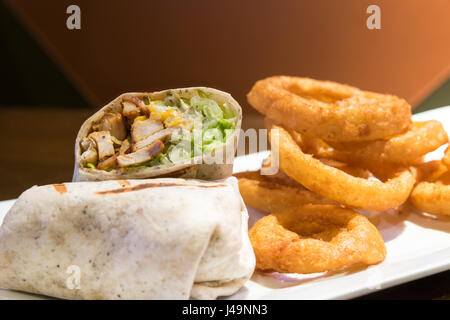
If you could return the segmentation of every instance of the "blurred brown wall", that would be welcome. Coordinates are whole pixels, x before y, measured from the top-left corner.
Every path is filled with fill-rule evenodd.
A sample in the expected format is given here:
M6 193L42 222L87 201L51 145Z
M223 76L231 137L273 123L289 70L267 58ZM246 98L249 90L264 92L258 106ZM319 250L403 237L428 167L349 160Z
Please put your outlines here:
M99 107L124 91L153 90L187 86L206 85L230 92L249 111L245 96L255 81L270 75L285 74L327 79L348 83L370 90L393 93L404 97L412 104L417 104L450 74L450 0L403 0L369 1L362 0L278 1L255 0L239 1L180 1L44 0L37 1L17 0L5 0L73 81L93 106ZM71 31L66 28L66 7L72 4L80 5L82 15L81 30ZM382 30L367 30L366 25L366 9L371 3L381 6Z

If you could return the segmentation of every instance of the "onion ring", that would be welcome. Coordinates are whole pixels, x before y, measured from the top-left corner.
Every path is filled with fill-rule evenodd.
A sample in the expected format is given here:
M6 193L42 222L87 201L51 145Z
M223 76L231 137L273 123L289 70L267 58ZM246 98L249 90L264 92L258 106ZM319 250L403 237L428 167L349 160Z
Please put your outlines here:
M443 145L448 142L448 136L441 123L435 120L421 122L415 122L412 128L407 132L393 137L387 140L381 140L359 143L330 143L335 150L332 156L336 159L344 161L364 161L369 162L374 161L385 161L399 163L414 163L421 157Z
M272 125L268 135L279 134L279 152L280 168L289 176L306 187L306 188L323 196L337 201L345 205L359 209L375 210L382 211L397 207L405 202L410 194L415 182L415 178L412 172L407 168L403 168L394 174L392 178L384 182L356 177L350 175L341 170L327 165L307 154L298 146L286 130L278 126ZM278 132L273 130L278 128Z
M414 189L411 195L411 201L414 206L420 210L427 213L438 215L450 215L450 185L444 185L439 183L421 182Z
M368 179L369 177L373 177L372 173L367 169L354 166L350 165L346 163L325 157L318 157L316 158L325 164L339 169L353 176ZM285 185L304 188L303 186L293 179L288 176L280 169L277 174L271 175L264 175L263 178L272 181L276 181L280 183ZM263 161L262 167L271 167L272 153L270 153L268 157Z
M354 176L367 179L373 176L371 172L365 168L357 167L349 163L354 162L354 159L340 156L339 151L335 150L320 138L313 137L302 134L294 130L288 130L289 133L294 140L304 152L313 155L324 164L337 168ZM270 131L270 126L272 125L272 121L268 119L265 120L266 129Z
M244 172L233 175L238 179L240 192L245 204L253 208L263 212L275 212L284 210L288 208L304 204L337 204L333 200L325 198L308 190L290 178L284 175L283 173L269 176L263 175L256 171L251 172Z
M318 157L326 159L333 159L337 160L343 157L339 157L339 153L332 147L323 140L319 138L313 136L309 136L305 134L302 134L292 129L288 129L289 134L291 135L294 140L299 146L299 147L307 153L312 154ZM265 129L270 130L270 127Z
M375 93L360 90L354 87L329 81L322 81L305 78L282 76L277 76L258 81L247 95L249 103L260 112L289 128L293 129L301 133L307 133L321 138L326 141L344 142L355 141L365 141L389 138L408 130L411 124L411 107L406 101L395 96Z
M338 270L353 265L362 263L368 265L380 263L386 257L386 248L382 238L377 229L362 215L351 210L332 205L308 205L291 208L281 212L268 215L259 220L249 231L249 237L256 256L256 269L263 271L274 271L286 273L312 273Z
M442 162L446 167L450 169L450 145L445 151L444 158L443 156Z
M434 182L440 178L444 174L448 171L448 168L443 164L441 160L432 160L434 161L424 162L414 167L416 171L416 180L419 182Z
M414 122L413 128L405 133L398 135L387 140L379 140L363 142L343 143L328 143L317 137L310 137L292 130L288 131L294 139L305 152L319 157L333 159L349 163L356 164L376 162L390 162L402 164L415 164L423 162L422 157L448 142L448 136L442 125L439 121L432 120L423 122ZM449 153L449 164L450 162L450 151Z
M450 173L448 168L443 165L440 166L431 161L429 167L436 169L433 171L429 169L421 171L426 173L424 176L425 181L418 183L413 190L410 197L411 202L415 207L423 212L435 215L450 215Z

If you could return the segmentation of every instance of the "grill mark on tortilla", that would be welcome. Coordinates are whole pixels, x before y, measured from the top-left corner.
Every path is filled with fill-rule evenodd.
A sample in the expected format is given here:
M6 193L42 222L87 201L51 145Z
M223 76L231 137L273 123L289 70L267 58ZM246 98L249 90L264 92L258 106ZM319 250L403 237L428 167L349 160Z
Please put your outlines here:
M67 188L66 188L65 184L53 184L53 186L56 192L61 193L59 194L63 194L67 192Z
M170 183L166 183L160 182L162 183L146 183L137 185L130 187L124 187L124 188L108 190L95 192L95 194L101 195L114 194L122 193L127 192L137 191L149 188L165 187L188 186L203 188L211 188L224 187L228 186L226 184L210 185L204 185L188 184Z
M117 180L117 182L123 187L132 185L131 184L129 181L125 180Z

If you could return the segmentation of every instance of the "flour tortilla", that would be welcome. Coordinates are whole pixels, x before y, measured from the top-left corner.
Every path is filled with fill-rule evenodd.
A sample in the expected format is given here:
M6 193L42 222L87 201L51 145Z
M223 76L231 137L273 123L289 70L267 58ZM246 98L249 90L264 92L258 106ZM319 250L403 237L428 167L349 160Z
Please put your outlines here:
M233 159L236 150L242 119L242 109L236 100L228 93L214 89L205 87L191 87L187 88L171 89L158 92L148 93L127 93L123 94L109 103L85 121L78 133L75 144L75 166L74 170L73 181L93 181L123 179L141 179L159 177L169 177L192 178L207 180L215 180L225 178L232 175L233 164L222 160L222 163L214 163L208 162L208 159L212 159L216 154L221 152L224 158ZM212 99L221 102L225 102L233 109L237 119L235 131L228 139L226 143L222 147L215 150L210 154L203 155L203 162L201 157L196 157L185 163L169 164L137 169L123 172L120 170L115 170L109 171L86 168L81 165L81 148L80 143L82 139L88 136L94 123L98 122L103 117L105 113L111 112L113 113L122 112L122 97L126 95L133 95L138 96L147 95L151 97L164 97L168 91L179 93L188 94L196 94L198 89L206 93L210 94Z
M237 180L233 177L215 182L166 178L146 180L112 181L71 183L33 187L22 194L7 214L0 229L0 287L68 299L211 299L232 294L239 290L252 274L255 266L255 258L247 234L248 213L238 191ZM80 269L80 288L74 288L70 266Z

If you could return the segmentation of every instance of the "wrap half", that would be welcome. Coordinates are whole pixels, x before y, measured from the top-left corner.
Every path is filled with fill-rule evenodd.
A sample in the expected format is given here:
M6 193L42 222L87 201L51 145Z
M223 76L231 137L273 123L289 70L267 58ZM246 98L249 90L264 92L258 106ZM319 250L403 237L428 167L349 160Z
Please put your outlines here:
M254 270L255 258L247 234L247 211L238 191L236 178L232 178L216 182L165 178L146 180L85 182L32 187L22 194L7 214L0 229L0 287L68 299L185 299L189 298L210 299L235 293L249 278Z
M203 87L194 87L190 88L173 89L150 93L125 93L106 105L84 122L77 135L75 146L75 165L73 181L90 181L124 179L138 179L158 177L172 177L195 178L206 180L216 180L231 176L234 156L242 120L242 110L238 103L227 93L214 89Z

